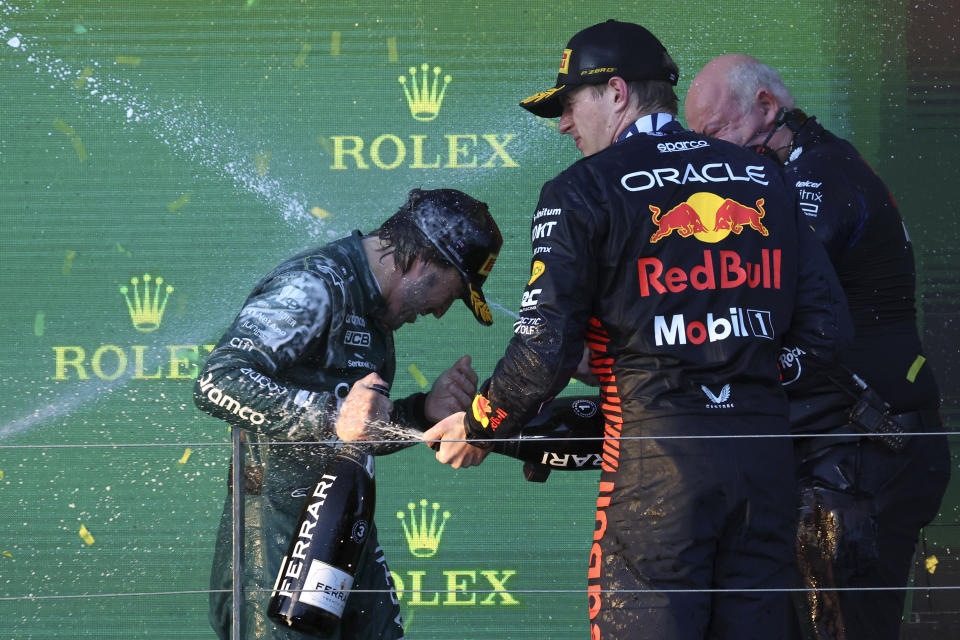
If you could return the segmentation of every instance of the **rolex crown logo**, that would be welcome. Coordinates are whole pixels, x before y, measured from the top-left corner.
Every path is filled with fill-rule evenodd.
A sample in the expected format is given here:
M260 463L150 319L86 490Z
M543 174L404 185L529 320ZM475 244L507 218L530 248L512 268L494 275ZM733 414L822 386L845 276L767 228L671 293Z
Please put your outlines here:
M442 519L438 524L439 504L435 502L432 505L432 513L428 524L427 506L429 502L425 499L420 499L420 517L418 522L415 512L415 505L412 501L408 506L410 519L409 526L405 520L406 514L401 511L397 511L397 518L401 520L402 527L408 544L409 549L412 555L419 558L431 557L436 554L445 525L451 514L447 511L442 512Z
M125 299L130 316L135 328L142 332L150 332L156 330L160 325L170 293L175 289L168 284L164 289L162 276L153 280L150 274L144 274L142 280L143 288L142 293L140 287L140 279L136 277L131 278L132 291L125 285L121 285L119 289Z
M422 73L419 83L417 77L417 67L409 67L410 82L408 87L406 76L400 76L398 80L402 86L412 117L419 121L431 121L437 117L442 103L445 91L452 79L449 74L444 76L442 87L440 83L440 76L441 68L437 66L433 67L432 84L428 72L430 68L427 63L423 63L420 68Z

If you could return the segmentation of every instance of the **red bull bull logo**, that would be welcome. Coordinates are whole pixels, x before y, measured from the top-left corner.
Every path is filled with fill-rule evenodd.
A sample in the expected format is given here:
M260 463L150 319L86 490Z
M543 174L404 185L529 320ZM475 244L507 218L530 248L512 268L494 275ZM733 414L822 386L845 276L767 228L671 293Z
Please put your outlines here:
M499 426L503 419L507 417L507 412L499 408L494 411L486 397L478 394L474 399L472 405L473 417L485 428L491 428L495 431Z
M678 236L686 238L692 235L701 241L713 243L721 240L731 233L739 235L745 226L767 237L770 233L761 220L765 217L764 199L758 199L753 207L747 206L729 198L723 198L711 193L701 192L693 195L685 201L665 212L653 205L649 206L656 229L650 237L650 243L656 243L676 231Z
M728 229L735 234L740 234L744 226L748 226L764 236L768 236L769 232L760 220L766 215L763 208L764 198L756 200L756 209L741 204L731 199L726 199L716 213L714 231Z
M676 230L681 237L687 237L696 233L703 233L707 231L695 209L685 202L669 210L661 216L661 209L649 204L653 222L657 227L657 231L651 235L650 242L655 243L669 235Z

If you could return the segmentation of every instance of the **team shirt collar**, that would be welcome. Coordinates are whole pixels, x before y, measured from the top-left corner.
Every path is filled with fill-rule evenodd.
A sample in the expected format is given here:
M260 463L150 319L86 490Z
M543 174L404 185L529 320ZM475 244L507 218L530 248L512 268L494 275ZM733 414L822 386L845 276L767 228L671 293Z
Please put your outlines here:
M654 134L661 131L671 122L676 122L675 118L672 114L664 113L654 113L640 117L619 135L615 142L620 142L628 138L641 133L650 134Z

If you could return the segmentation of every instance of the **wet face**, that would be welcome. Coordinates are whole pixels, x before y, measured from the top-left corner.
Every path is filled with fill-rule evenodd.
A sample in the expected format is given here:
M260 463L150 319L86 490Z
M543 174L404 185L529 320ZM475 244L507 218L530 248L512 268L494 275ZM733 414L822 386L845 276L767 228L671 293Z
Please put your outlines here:
M757 102L752 103L750 108L744 112L739 103L733 99L723 83L714 76L703 77L702 73L692 83L685 102L685 113L688 127L694 131L742 146L760 144L767 133L764 129L765 115Z
M460 273L453 268L441 267L418 258L410 270L399 279L396 285L386 297L388 307L384 319L385 324L394 331L404 324L416 322L418 317L424 315L432 315L440 319L454 302L461 298L464 292L464 284Z
M585 156L590 156L613 144L617 133L615 115L610 89L598 96L594 86L586 85L573 90L562 97L562 112L558 126L561 133L573 136L577 147Z

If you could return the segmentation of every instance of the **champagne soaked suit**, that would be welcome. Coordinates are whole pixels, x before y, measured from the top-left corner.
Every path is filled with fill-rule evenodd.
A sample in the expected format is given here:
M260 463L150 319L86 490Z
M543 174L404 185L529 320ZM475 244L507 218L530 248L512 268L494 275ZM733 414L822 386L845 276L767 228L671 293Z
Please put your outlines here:
M588 567L589 609L593 638L780 638L788 622L789 598L783 593L741 590L793 587L794 491L787 405L776 363L784 339L824 358L831 358L842 322L843 301L822 251L807 228L798 228L797 200L774 163L738 147L685 131L668 114L654 114L638 120L614 145L579 161L544 186L532 222L532 267L512 341L467 414L467 434L474 439L511 437L542 403L563 388L579 361L585 341L591 350L590 367L600 380L605 436L596 526ZM779 437L713 438L761 434ZM729 593L702 593L710 589L737 589Z
M393 335L379 321L385 303L363 252L358 231L351 236L289 259L259 282L227 332L210 355L195 387L195 402L203 410L244 430L246 441L246 601L244 609L244 638L306 638L303 634L276 626L266 615L268 599L308 491L328 462L333 450L325 444L289 444L298 442L336 440L334 418L339 404L355 381L374 371L391 384L395 371ZM372 526L353 590L380 590L376 593L350 593L338 638L402 638L403 632L398 603L389 573ZM231 500L228 495L221 518L210 588L228 592L211 594L211 622L221 639L228 639L231 622ZM423 393L395 402L393 419L424 431ZM398 445L376 445L374 454L391 453Z
M789 185L796 190L805 218L827 250L846 295L856 331L851 347L840 354L840 362L865 380L890 407L907 432L941 432L938 385L929 366L925 366L916 324L914 256L902 219L885 185L848 142L835 136L798 110L788 114L787 123L794 132L793 151L785 170ZM905 587L919 530L935 517L949 478L949 456L946 435L912 436L902 452L891 451L875 438L824 436L796 440L802 506L799 533L799 562L806 586L867 587ZM810 592L804 624L812 622L819 638L897 640L905 595L903 590L863 591ZM854 399L829 380L821 376L816 384L787 385L793 430L804 434L856 433L848 418ZM849 375L835 370L833 378L849 385ZM785 371L785 382L789 382L793 372Z

